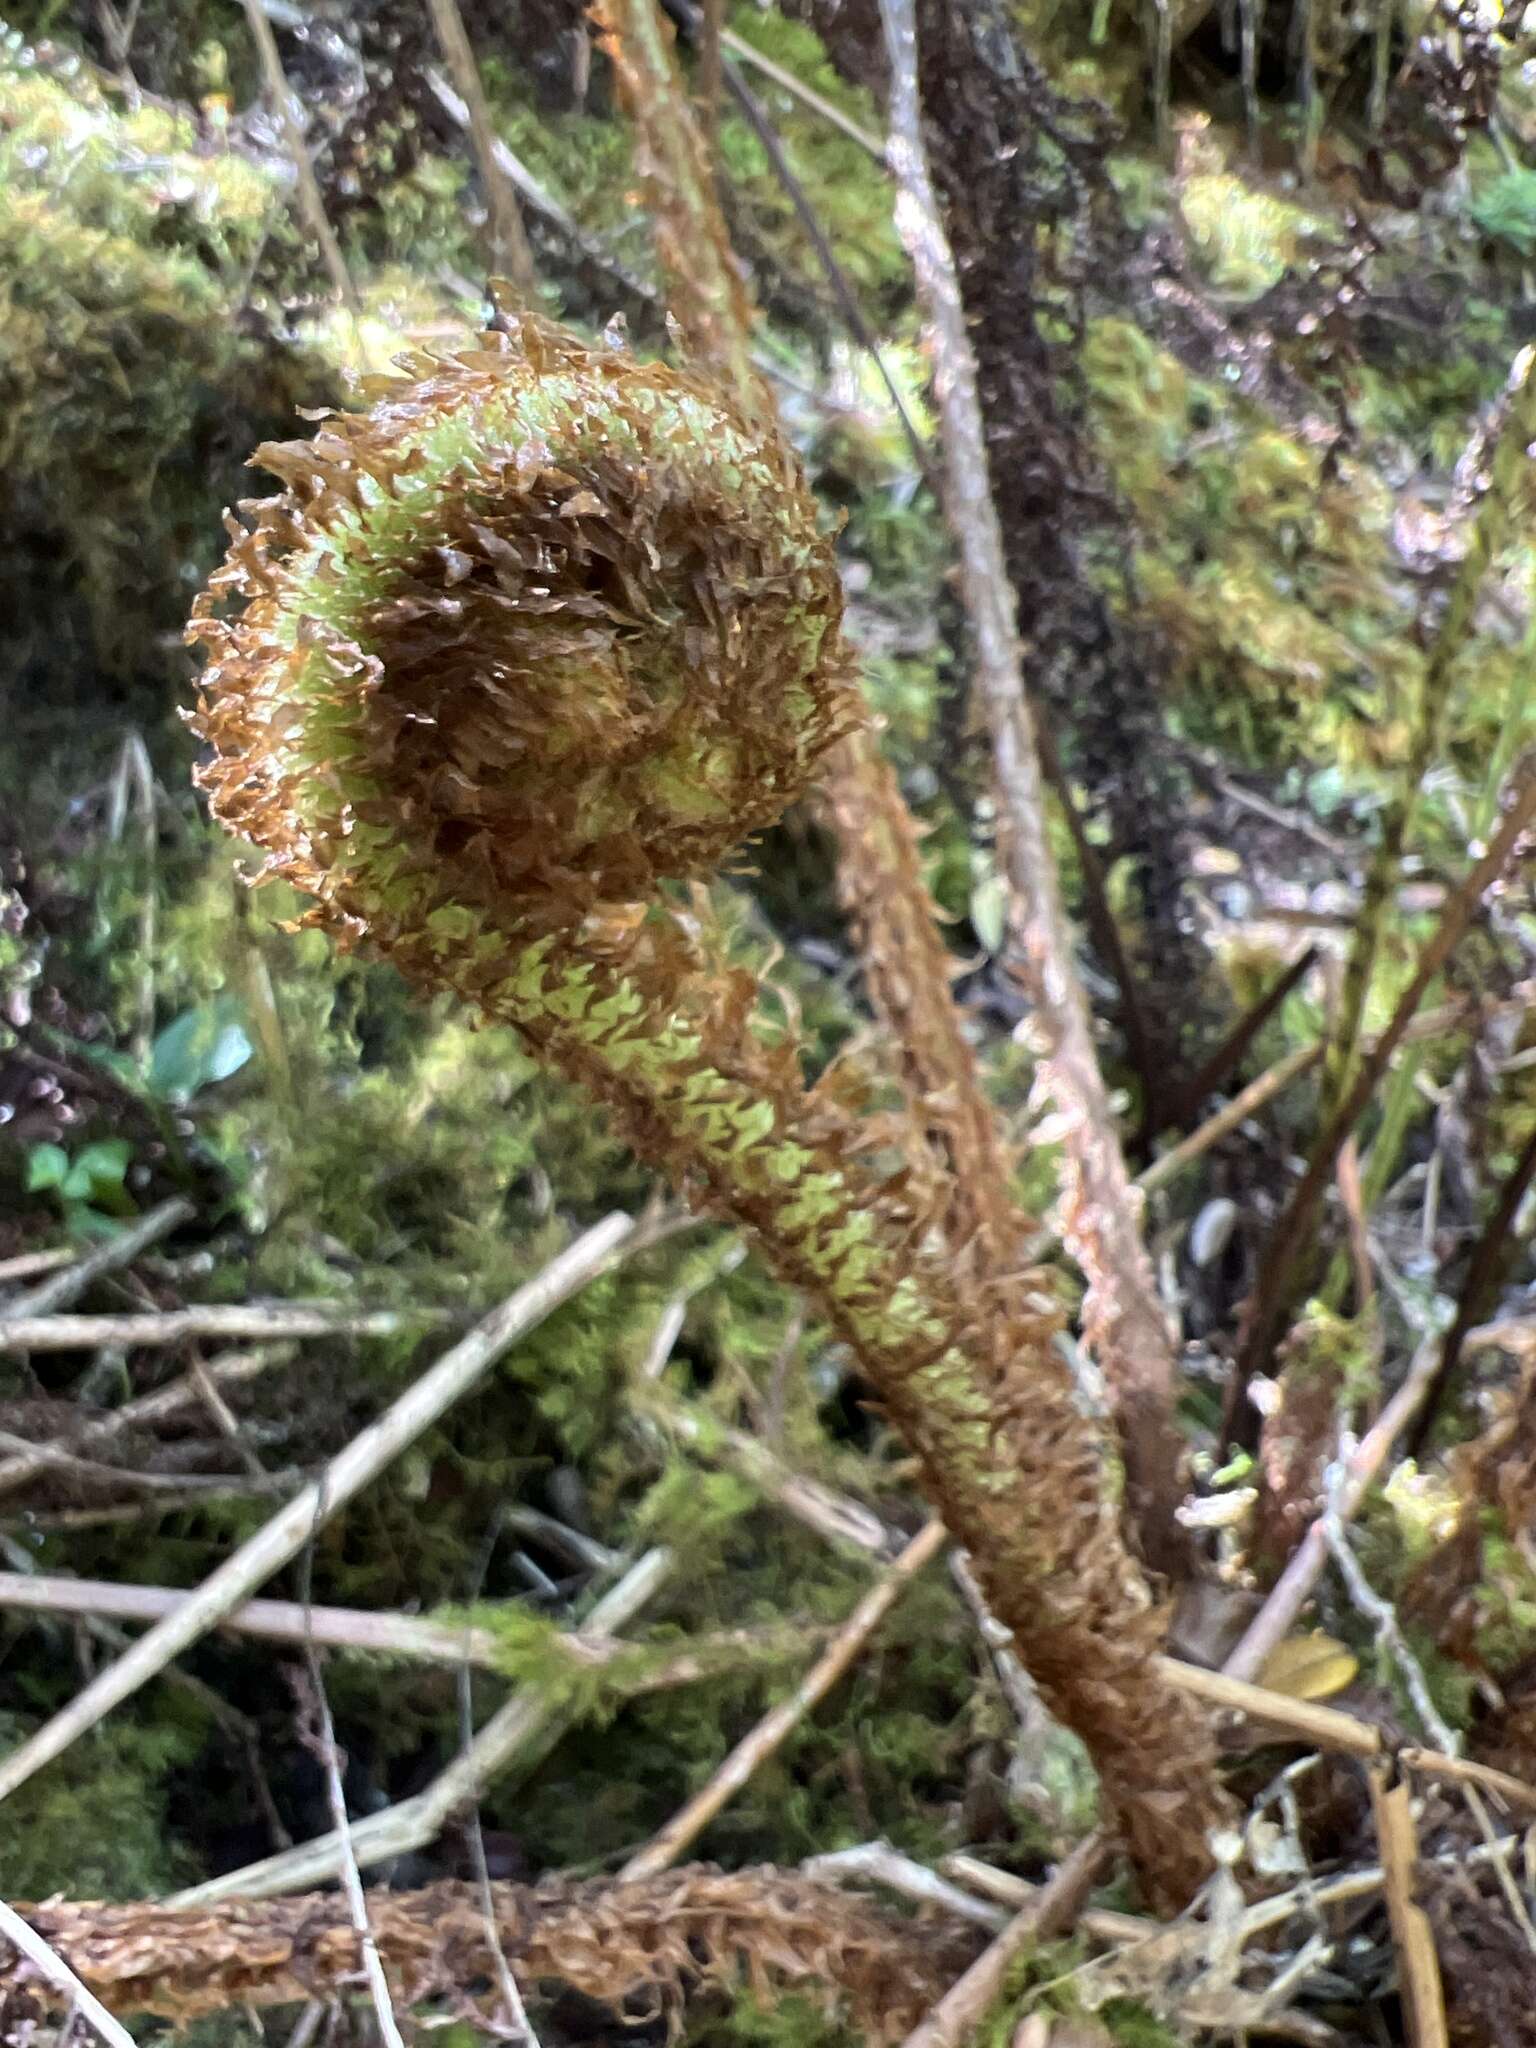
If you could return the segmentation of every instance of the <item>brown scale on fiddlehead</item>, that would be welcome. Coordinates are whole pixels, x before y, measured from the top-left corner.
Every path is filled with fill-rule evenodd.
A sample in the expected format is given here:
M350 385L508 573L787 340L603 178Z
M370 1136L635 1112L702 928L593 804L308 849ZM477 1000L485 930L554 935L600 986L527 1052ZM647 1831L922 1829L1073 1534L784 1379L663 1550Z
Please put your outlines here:
M774 432L696 374L659 368L510 315L480 347L370 387L371 412L325 420L313 440L259 451L289 488L253 511L190 628L210 649L195 727L212 752L201 778L221 821L266 849L267 865L316 899L316 920L391 957L418 987L454 989L605 1103L636 1150L752 1231L780 1273L804 1289L851 1348L923 1465L925 1487L962 1543L1051 1704L1087 1741L1140 1865L1164 1896L1185 1898L1208 1866L1206 1832L1225 1813L1204 1722L1155 1673L1158 1619L1105 1487L1106 1444L1079 1409L1047 1304L978 1302L952 1283L938 1214L868 1168L858 1121L804 1090L795 1043L754 1031L752 978L715 962L666 900L792 801L854 719L833 555L793 458Z

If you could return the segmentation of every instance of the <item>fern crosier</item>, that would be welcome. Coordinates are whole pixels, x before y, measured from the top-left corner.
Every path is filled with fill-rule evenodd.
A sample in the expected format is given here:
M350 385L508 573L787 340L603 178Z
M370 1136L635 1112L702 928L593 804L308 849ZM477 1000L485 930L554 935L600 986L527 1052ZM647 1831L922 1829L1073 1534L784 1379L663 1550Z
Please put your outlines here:
M211 650L194 727L211 751L200 777L220 820L266 849L266 867L314 897L318 921L389 956L421 988L455 990L604 1102L636 1150L752 1231L782 1275L805 1290L853 1350L924 1467L925 1487L975 1564L1050 1703L1086 1740L1142 1865L1168 1897L1186 1897L1208 1868L1206 1829L1224 1815L1205 1724L1155 1673L1160 1626L1103 1484L1106 1450L1052 1341L1055 1318L1024 1286L957 1288L940 1206L869 1170L867 1128L802 1083L795 1044L754 1030L755 981L720 964L665 901L665 886L698 878L803 790L824 755L854 724L834 556L790 451L701 377L585 346L539 322L510 317L481 347L372 386L369 414L325 419L313 441L258 451L289 488L252 511L189 628Z

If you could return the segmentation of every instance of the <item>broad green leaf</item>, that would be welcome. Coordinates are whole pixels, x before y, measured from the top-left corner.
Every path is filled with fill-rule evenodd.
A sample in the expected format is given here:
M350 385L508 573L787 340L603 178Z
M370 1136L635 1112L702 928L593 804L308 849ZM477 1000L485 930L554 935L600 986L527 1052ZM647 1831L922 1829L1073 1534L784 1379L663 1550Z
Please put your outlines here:
M232 1076L248 1062L254 1050L245 1026L243 1007L237 998L225 993L210 1003L186 1011L158 1034L151 1048L147 1080L151 1092L164 1101L186 1103L204 1087Z

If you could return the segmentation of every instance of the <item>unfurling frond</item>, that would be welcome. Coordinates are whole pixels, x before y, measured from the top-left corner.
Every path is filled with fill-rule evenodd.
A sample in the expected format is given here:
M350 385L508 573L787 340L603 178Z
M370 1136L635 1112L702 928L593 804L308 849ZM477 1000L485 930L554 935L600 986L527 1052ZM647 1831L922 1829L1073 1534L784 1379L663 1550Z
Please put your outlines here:
M924 1488L975 1567L1051 1705L1086 1741L1139 1861L1160 1893L1183 1901L1208 1871L1207 1831L1225 1815L1208 1727L1156 1674L1160 1617L1120 1531L1101 1431L1082 1411L1055 1339L1056 1313L1021 1281L977 1289L949 1251L952 1202L919 1178L880 1178L858 1119L803 1083L795 1041L754 1029L755 981L723 965L666 902L666 886L699 877L806 788L817 763L853 723L834 561L793 458L769 423L749 418L706 380L587 347L539 322L511 321L479 351L411 364L416 381L381 383L366 416L326 419L312 442L261 451L289 489L255 511L191 626L212 650L195 727L213 751L202 777L219 818L266 849L268 866L316 898L318 920L389 955L420 988L455 990L605 1104L636 1151L752 1232L782 1277L801 1288L852 1351L922 1464Z

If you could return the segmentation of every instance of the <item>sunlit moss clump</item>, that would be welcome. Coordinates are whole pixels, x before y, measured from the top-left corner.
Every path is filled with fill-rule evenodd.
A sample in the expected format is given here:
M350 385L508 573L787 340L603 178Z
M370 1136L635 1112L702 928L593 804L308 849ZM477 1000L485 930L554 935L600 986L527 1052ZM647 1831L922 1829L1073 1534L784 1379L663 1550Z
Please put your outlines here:
M1222 388L1192 375L1129 322L1102 318L1090 327L1083 356L1093 421L1106 460L1145 537L1136 558L1138 588L1173 649L1182 720L1195 735L1257 759L1292 765L1297 758L1386 765L1401 757L1420 660L1406 632L1402 591L1392 578L1390 493L1358 463L1334 459Z
M146 622L145 579L176 581L179 563L198 549L206 529L208 476L230 404L250 410L239 377L252 352L235 327L242 281L286 200L273 173L222 145L207 147L190 117L145 104L132 111L108 98L77 58L57 58L51 71L12 34L0 36L0 500L0 526L75 562L104 652L111 653Z
M1297 205L1233 172L1203 116L1187 116L1180 121L1178 202L1197 259L1211 286L1223 296L1237 301L1251 300L1280 281L1301 255L1307 232L1320 230L1323 224Z

